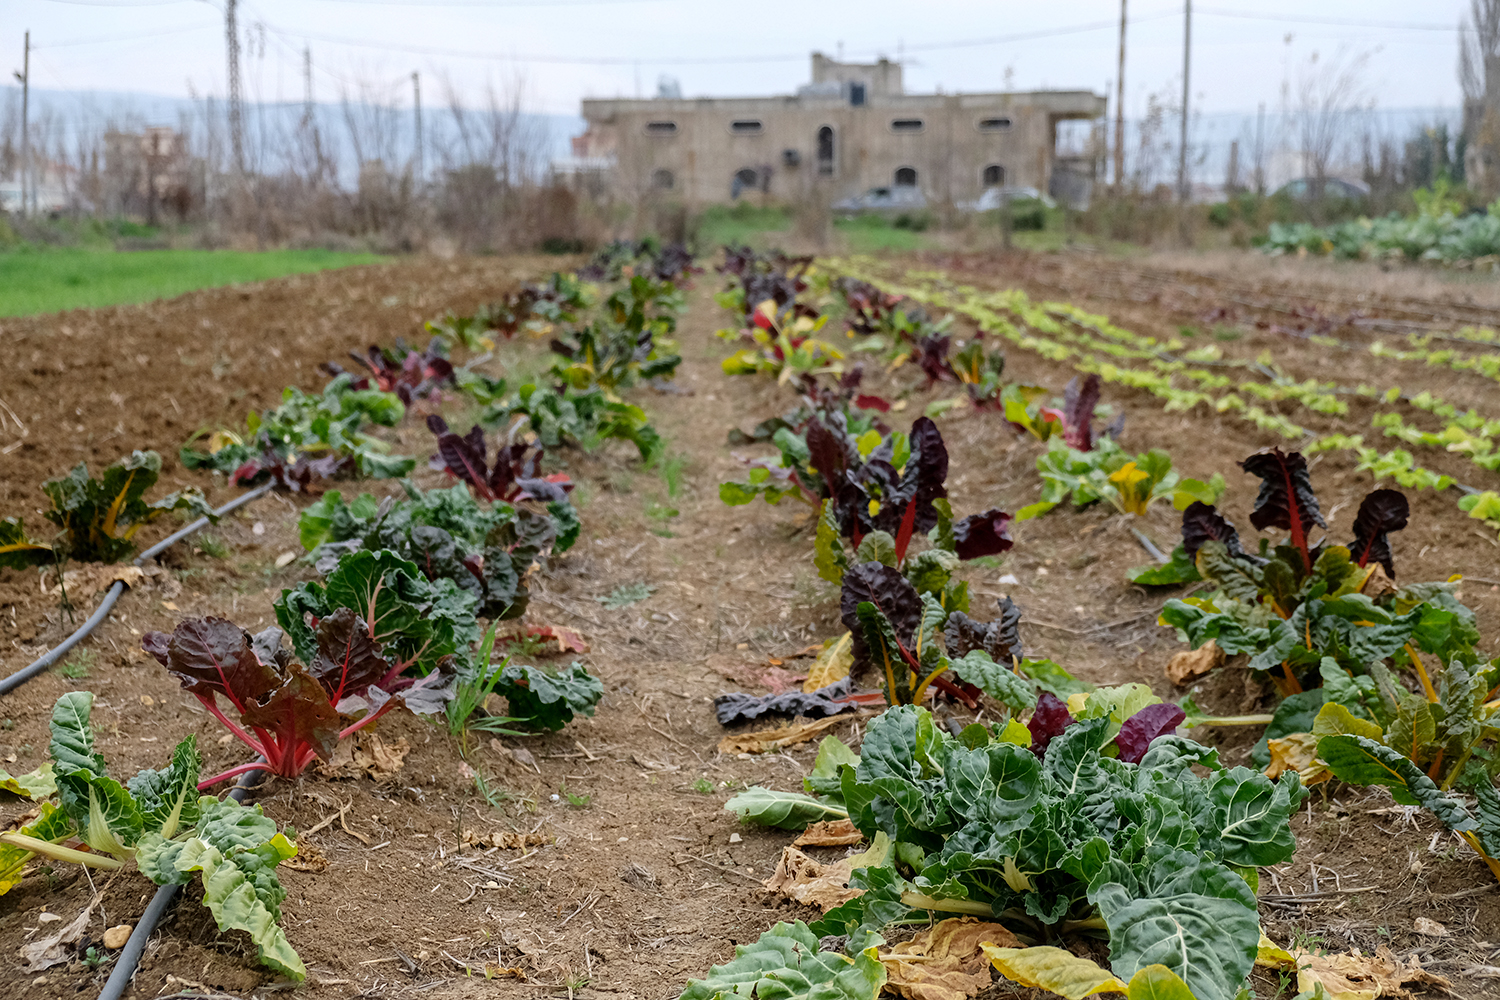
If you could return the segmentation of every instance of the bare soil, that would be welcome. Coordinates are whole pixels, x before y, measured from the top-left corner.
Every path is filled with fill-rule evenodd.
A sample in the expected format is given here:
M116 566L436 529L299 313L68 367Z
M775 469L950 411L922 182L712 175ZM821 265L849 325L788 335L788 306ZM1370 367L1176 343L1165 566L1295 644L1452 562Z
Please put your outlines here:
M310 969L304 997L438 995L675 997L684 984L779 920L812 915L759 889L789 836L737 824L722 803L746 782L793 790L811 765L811 744L758 758L721 754L711 698L727 690L760 690L809 662L793 655L838 630L837 595L813 570L806 518L794 506L725 508L716 487L742 469L724 435L791 407L790 395L760 380L722 376L712 274L701 277L681 332L683 394L640 394L675 456L662 470L642 470L629 448L563 456L576 481L585 533L537 582L528 621L576 627L591 645L584 661L607 685L598 713L554 735L474 741L466 752L442 730L407 717L381 720L378 737L411 745L402 769L386 778L314 769L297 782L268 782L254 795L271 817L299 828L305 870L284 870L286 931ZM222 500L211 478L175 466L176 446L198 426L239 423L248 407L273 404L284 384L321 387L315 365L365 343L418 338L421 320L469 308L554 264L538 260L482 259L447 262L415 260L207 292L148 306L6 321L2 335L27 361L0 384L0 396L27 421L28 437L0 460L0 512L38 519L39 483L85 458L96 467L135 447L157 447L168 459L167 484L199 484ZM1458 997L1500 996L1491 975L1500 945L1500 896L1485 866L1424 816L1393 810L1388 795L1338 787L1319 789L1296 820L1297 858L1262 878L1263 921L1278 942L1319 940L1332 949L1390 947L1453 979ZM254 503L213 530L220 545L180 546L152 584L127 594L67 677L56 669L0 702L0 764L17 774L43 762L50 705L66 689L94 690L102 750L118 774L158 765L175 741L196 732L212 769L246 759L201 707L138 649L139 633L204 613L228 616L253 630L271 623L274 598L309 572L299 561L276 569L277 555L298 551L294 517L307 498L274 496ZM1177 698L1161 669L1180 644L1154 620L1165 594L1127 585L1125 571L1148 560L1121 517L1098 509L1056 513L1015 527L1016 547L1000 565L967 568L976 609L1007 593L1024 607L1027 648L1098 684L1140 681ZM1235 351L1269 350L1292 372L1327 370L1324 349L1253 324L1293 303L1348 310L1347 290L1255 287L1265 306L1241 306L1246 291L1218 276L1083 256L940 256L896 263L949 268L958 280L1068 299L1142 332L1173 332L1219 306L1241 310ZM190 898L177 904L148 947L130 997L213 990L244 996L272 984L238 938L218 935L207 912ZM1225 417L1163 413L1149 395L1110 388L1105 401L1126 410L1126 446L1168 448L1183 474L1229 478L1228 515L1244 524L1254 494L1232 463L1275 440ZM0 900L1 996L60 999L94 991L107 973L75 963L28 976L14 957L22 942L44 932L43 911L71 919L90 895L86 876L63 866L39 870ZM952 455L949 487L956 512L1019 507L1037 498L1036 444L1017 437L993 414L958 411L939 421ZM1393 540L1401 578L1498 577L1492 535L1481 542L1450 496L1418 493L1411 527ZM68 631L34 574L0 570L0 670L16 670ZM1370 478L1331 454L1313 469L1335 538L1344 536ZM136 921L154 887L135 874L99 881L105 902L86 934L96 945L108 926ZM1264 705L1267 693L1230 668L1203 680L1194 696L1209 710L1241 712ZM1409 366L1368 376L1482 401L1490 387L1482 379ZM904 400L903 423L942 393L922 389L920 373L903 369L873 379L873 390ZM1012 350L1006 377L1061 390L1071 371ZM1488 636L1500 628L1500 585L1464 588ZM517 848L464 848L464 832L536 834L547 843ZM608 611L596 599L640 581L656 588L643 603ZM1236 730L1198 731L1238 764L1252 741ZM543 344L508 345L498 360L512 371L536 366ZM392 437L409 454L430 452L428 432L414 421ZM1164 548L1178 531L1170 508L1141 525ZM1366 302L1364 314L1409 319L1410 303ZM0 824L24 812L26 804L0 794ZM1417 916L1443 922L1447 937L1418 936ZM833 731L856 745L864 722L850 719ZM1429 316L1468 322L1434 299ZM1486 489L1481 471L1465 464L1461 479ZM1326 423L1355 432L1369 414ZM1262 979L1257 994L1277 997L1276 979ZM1029 995L997 983L993 996Z

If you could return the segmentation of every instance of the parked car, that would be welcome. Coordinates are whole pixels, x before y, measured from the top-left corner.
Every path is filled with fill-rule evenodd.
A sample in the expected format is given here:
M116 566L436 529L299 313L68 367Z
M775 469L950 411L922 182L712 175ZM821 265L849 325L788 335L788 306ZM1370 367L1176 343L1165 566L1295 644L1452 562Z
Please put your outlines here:
M1368 188L1363 184L1334 177L1325 177L1323 181L1323 198L1357 200L1366 197L1369 193ZM1277 190L1275 195L1282 195L1298 201L1305 201L1313 199L1317 183L1316 178L1304 177L1292 180Z
M961 210L977 212L993 211L1001 208L1003 201L1016 202L1026 200L1039 200L1048 207L1054 207L1055 203L1052 199L1044 196L1036 188L1027 186L988 187L977 200L958 204Z
M927 208L927 202L920 189L914 186L873 187L861 194L838 200L831 206L834 212L853 214L865 212L888 213L918 211Z

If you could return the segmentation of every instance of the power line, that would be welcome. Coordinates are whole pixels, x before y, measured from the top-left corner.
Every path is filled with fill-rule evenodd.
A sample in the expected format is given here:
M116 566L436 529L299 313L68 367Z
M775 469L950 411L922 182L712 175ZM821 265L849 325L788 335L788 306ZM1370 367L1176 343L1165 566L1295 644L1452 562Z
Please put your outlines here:
M128 35L97 36L51 43L44 46L38 45L33 48L53 49L103 43L111 43L145 39L218 27L218 22L206 22L200 24L170 28Z
M1371 21L1349 18L1332 18L1293 14L1282 14L1213 8L1199 8L1198 13L1231 18L1357 27L1385 28L1389 29L1456 32L1461 29L1457 25L1426 22Z

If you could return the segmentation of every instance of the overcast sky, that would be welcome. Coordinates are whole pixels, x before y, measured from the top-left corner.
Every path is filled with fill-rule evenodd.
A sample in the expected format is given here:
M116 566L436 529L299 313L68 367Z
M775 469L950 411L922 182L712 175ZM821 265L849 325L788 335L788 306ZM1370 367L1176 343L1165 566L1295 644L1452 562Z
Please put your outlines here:
M1102 92L1116 74L1119 0L1080 0L1049 4L1011 0L738 0L244 0L239 4L246 100L301 100L303 46L312 48L315 97L331 101L365 81L408 103L412 70L423 74L424 103L442 100L442 78L472 101L487 87L522 80L531 110L576 114L583 96L652 95L662 73L678 78L685 96L787 93L807 79L810 50L862 60L881 54L905 59L908 92L1087 87ZM1254 111L1259 101L1278 108L1283 81L1317 52L1322 60L1366 58L1363 80L1370 99L1381 108L1457 106L1457 25L1469 0L1268 0L1222 0L1194 10L1192 92L1202 111ZM23 30L32 32L34 85L45 88L140 91L168 96L225 93L224 0L0 0L0 69L20 68ZM1181 87L1183 5L1155 0L1129 0L1126 115L1142 114L1149 95Z

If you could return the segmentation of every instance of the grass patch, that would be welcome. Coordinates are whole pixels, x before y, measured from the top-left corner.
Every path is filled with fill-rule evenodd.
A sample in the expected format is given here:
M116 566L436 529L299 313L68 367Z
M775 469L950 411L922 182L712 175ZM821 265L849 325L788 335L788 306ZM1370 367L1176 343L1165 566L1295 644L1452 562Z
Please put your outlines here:
M190 291L380 261L377 255L312 249L259 252L190 250L157 250L133 252L73 248L40 250L30 248L0 254L0 316L19 316L73 309L146 302L180 295Z
M833 224L835 230L847 243L850 253L862 254L885 250L910 251L922 249L932 245L932 240L926 233L904 226L898 227L892 221L875 214L870 214L847 219L837 219Z
M76 680L89 678L91 669L97 665L97 657L94 651L85 649L75 653L58 668L58 672L65 678Z
M747 244L763 250L768 244L767 234L789 232L792 226L792 216L785 208L756 206L747 201L741 201L732 206L715 205L707 207L697 220L694 241L702 253L711 253L726 244Z

